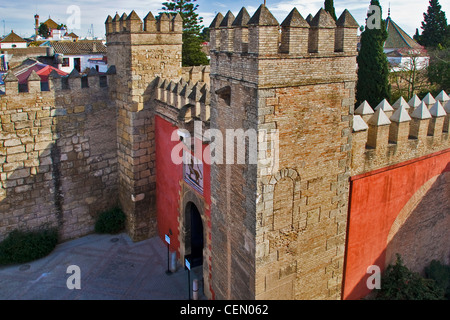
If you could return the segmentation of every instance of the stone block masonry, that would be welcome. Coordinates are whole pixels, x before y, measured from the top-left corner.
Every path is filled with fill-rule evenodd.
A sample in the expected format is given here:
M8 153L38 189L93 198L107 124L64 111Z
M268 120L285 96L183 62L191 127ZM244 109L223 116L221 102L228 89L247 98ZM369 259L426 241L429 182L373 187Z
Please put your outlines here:
M113 18L109 16L105 22L107 38L109 63L114 65L117 73L115 87L115 104L118 114L117 122L118 162L118 183L120 203L127 217L127 229L133 240L138 241L157 235L156 196L155 137L154 111L152 105L154 95L153 80L157 77L178 81L182 75L181 61L182 43L182 20L180 14L172 17L164 13L155 18L150 11L143 20L133 11L129 15L123 14L120 18L118 14Z
M18 92L17 81L9 81L6 95L0 96L0 116L1 122L0 147L0 240L14 229L33 230L46 226L58 227L61 241L76 238L93 232L95 220L99 213L118 205L117 198L117 188L116 117L114 105L109 102L109 90L95 85L99 81L98 75L89 77L90 87L83 89L72 82L73 86L66 90L52 90L61 87L62 79L50 79L51 91L41 92ZM111 82L113 76L108 76Z

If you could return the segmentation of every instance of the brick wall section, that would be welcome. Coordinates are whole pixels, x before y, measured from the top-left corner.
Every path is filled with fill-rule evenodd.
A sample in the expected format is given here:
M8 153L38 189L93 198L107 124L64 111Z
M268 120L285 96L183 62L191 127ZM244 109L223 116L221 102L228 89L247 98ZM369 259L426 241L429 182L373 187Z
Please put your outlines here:
M258 228L256 241L258 262L257 276L262 275L257 285L259 298L266 299L275 294L280 294L287 299L339 299L342 278L348 195L350 122L348 114L351 107L344 102L354 93L352 82L269 90L273 96L266 98L264 105L274 111L264 116L264 123L275 123L279 133L279 165L280 171L270 175L265 174L265 168L261 168L260 173L262 184L260 192L262 197L257 206Z
M26 93L17 93L17 82L9 82L6 95L0 96L1 109L0 114L2 130L0 136L1 194L0 238L4 238L13 229L36 229L46 225L59 227L60 239L65 240L75 238L92 232L96 217L101 212L117 205L117 168L115 119L116 115L114 107L109 101L108 88L100 88L98 76L88 78L91 87L82 89L80 78L70 79L72 86L70 90L54 90L46 92ZM61 88L60 79L50 83L52 88Z
M211 165L211 183L212 205L211 209L212 237L212 267L213 289L217 299L255 299L255 271L256 263L255 259L256 205L256 190L257 186L256 165L230 164ZM220 130L225 138L227 129L257 129L256 107L257 101L257 93L255 88L245 86L238 82L222 80L217 74L211 74L211 87L215 90L228 86L232 87L231 104L227 105L223 99L214 94L211 99L211 128ZM235 152L234 164L239 153ZM224 151L224 162L226 156Z

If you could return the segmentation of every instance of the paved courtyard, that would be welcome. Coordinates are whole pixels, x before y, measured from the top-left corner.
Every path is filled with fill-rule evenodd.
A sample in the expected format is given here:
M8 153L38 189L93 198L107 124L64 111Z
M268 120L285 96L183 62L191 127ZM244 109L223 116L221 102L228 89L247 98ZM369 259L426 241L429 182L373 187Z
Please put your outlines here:
M0 300L131 300L188 300L188 275L184 268L178 267L177 272L171 275L166 275L167 265L167 246L158 238L154 238L134 244L126 234L114 235L99 235L95 234L58 245L54 251L47 257L30 263L5 267L0 267ZM80 266L81 273L81 290L68 290L66 283L71 274L67 273L67 268L72 265Z

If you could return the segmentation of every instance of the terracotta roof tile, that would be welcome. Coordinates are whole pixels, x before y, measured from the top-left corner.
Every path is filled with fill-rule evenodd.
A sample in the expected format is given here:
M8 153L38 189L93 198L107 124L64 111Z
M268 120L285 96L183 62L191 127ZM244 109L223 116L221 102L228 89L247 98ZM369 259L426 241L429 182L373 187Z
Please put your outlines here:
M98 54L106 54L107 51L106 48L101 41L84 41L72 42L61 41L57 42L52 42L51 45L54 49L56 53L68 55L74 55L93 54L97 53ZM94 43L95 45L95 51L94 48Z
M25 40L16 34L12 31L10 31L12 32L1 41L0 42L5 43L11 43L26 42L26 40Z

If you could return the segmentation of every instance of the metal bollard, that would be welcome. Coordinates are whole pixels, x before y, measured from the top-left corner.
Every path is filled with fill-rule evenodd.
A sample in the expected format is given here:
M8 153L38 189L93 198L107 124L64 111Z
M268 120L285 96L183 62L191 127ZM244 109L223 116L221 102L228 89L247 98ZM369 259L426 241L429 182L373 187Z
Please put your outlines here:
M193 282L193 300L198 300L199 292L199 283L198 279L194 279Z
M171 252L170 257L170 271L173 273L175 273L177 268L177 262L176 257L177 259L177 253L175 252Z

